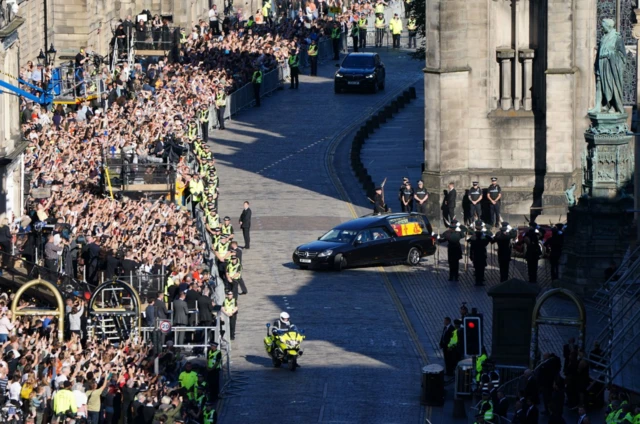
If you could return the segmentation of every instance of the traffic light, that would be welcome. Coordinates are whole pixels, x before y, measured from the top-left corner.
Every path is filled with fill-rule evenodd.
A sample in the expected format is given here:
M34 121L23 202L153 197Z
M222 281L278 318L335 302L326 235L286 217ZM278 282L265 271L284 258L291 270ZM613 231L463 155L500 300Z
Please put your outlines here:
M464 326L464 344L465 350L464 354L470 356L480 356L482 352L482 332L481 317L465 317L463 322Z

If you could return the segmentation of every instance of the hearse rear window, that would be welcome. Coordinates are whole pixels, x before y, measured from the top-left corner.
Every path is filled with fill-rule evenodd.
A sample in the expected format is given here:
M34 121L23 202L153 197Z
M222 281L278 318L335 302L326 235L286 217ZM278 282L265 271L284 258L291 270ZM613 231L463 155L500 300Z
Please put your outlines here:
M411 216L395 218L389 218L388 221L397 236L400 237L415 235L421 234L426 232L427 230L421 217L417 215L415 216Z

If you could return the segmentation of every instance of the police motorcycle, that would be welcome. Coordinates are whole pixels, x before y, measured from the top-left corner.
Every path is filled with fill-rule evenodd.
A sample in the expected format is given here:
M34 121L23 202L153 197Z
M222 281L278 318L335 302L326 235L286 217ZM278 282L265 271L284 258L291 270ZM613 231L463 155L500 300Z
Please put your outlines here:
M283 363L287 363L289 371L295 371L298 366L297 361L299 356L303 354L301 347L301 342L305 339L304 330L299 331L295 325L291 325L288 329L280 330L275 328L270 335L269 330L272 324L266 323L267 335L264 339L265 350L271 356L274 367L279 368Z

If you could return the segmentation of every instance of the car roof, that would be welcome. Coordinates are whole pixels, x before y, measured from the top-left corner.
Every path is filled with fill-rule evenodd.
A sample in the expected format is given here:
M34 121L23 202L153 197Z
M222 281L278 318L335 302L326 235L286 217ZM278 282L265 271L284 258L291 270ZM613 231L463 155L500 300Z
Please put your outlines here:
M383 221L385 221L390 218L399 218L406 217L410 215L418 215L422 216L426 219L423 215L415 213L390 213L392 214L376 215L366 216L354 219L343 223L335 227L335 229L340 230L359 230L371 227L378 225Z

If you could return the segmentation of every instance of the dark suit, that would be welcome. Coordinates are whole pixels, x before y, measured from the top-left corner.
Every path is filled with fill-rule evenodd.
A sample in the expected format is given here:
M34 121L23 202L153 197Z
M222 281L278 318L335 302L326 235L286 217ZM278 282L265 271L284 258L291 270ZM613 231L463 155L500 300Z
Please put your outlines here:
M459 262L463 256L460 241L462 237L462 232L458 232L452 229L449 229L443 233L441 240L446 240L448 243L447 247L449 270L449 281L458 281L459 277Z
M455 215L455 210L456 200L457 194L455 188L448 192L446 199L446 204L447 208L445 212L446 212L448 216L447 219L449 222L454 219Z
M508 281L509 276L509 269L511 258L512 249L511 246L511 240L517 236L516 230L512 230L508 232L500 230L495 236L493 241L498 245L498 260L500 271L500 282Z
M508 398L504 397L493 404L496 406L494 407L494 411L498 416L506 418L509 405Z
M173 326L177 327L180 326L186 326L188 323L188 307L186 302L179 298L173 301ZM177 345L184 345L184 340L185 332L181 331L177 333Z
M490 241L487 236L483 235L482 232L476 232L474 236L469 240L470 246L470 254L472 255L475 273L475 285L484 285L484 275L487 264L487 252L486 248Z
M538 408L534 405L532 405L526 410L524 423L529 424L539 424L539 412Z
M447 347L453 335L454 329L453 323L448 325L448 326L444 328L441 337L439 345L443 352L445 364L446 375L450 376L454 375L455 367L456 367L455 356Z
M243 233L244 243L244 248L249 250L250 246L250 232L252 212L250 208L247 208L242 211L239 221L242 223L241 228Z
M85 264L87 268L86 276L87 282L95 285L98 281L98 277L100 246L94 242L86 245L83 250L83 259L85 260Z

